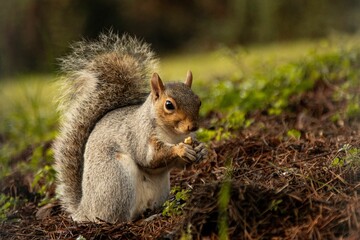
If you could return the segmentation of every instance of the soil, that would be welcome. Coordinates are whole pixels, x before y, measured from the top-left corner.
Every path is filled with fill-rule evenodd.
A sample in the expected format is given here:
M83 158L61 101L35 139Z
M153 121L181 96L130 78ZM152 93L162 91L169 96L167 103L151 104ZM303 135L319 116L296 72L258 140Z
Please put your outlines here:
M348 119L332 118L335 113L341 113L346 105L346 100L335 101L332 97L334 87L319 81L312 90L291 98L289 107L279 115L269 115L264 111L253 112L250 116L254 121L252 125L244 129L232 130L233 137L226 140L209 142L212 157L184 170L174 170L171 175L172 185L191 190L189 197L181 214L170 217L161 216L161 209L148 213L142 218L133 222L114 224L103 223L99 224L92 223L84 224L75 223L64 213L56 202L41 208L37 207L39 199L32 191L28 176L15 172L1 183L2 192L30 200L9 213L8 220L0 224L0 239L75 239L80 235L87 239L177 239L191 236L195 239L217 239L224 234L233 239L360 239L360 154L351 155L348 147L360 150L360 123L359 118ZM218 118L221 114L213 113L204 119L203 127L211 128L209 119ZM300 138L289 135L287 131L295 129L301 134Z

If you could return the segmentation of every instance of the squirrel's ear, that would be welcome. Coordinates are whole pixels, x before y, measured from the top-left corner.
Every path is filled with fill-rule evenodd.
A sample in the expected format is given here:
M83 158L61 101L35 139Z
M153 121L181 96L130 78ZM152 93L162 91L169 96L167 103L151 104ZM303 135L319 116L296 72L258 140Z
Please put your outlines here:
M161 93L164 92L165 87L164 86L162 82L162 81L157 73L153 73L153 75L151 81L151 90L153 95L155 99L158 99Z
M192 78L192 72L189 70L187 73L187 77L185 82L185 86L186 85L190 88L191 88L193 76Z

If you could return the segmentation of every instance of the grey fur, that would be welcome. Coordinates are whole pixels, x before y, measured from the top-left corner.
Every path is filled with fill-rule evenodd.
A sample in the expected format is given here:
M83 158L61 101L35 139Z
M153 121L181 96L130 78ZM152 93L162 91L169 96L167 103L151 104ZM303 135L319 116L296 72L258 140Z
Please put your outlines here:
M189 136L189 132L182 134L171 130L159 121L157 109L162 109L160 104L155 108L153 95L149 93L150 74L154 71L157 61L148 45L126 35L119 37L112 33L101 35L98 41L92 42L83 41L74 45L72 54L61 60L63 70L65 74L63 95L60 106L63 116L60 132L53 145L58 184L58 191L63 208L77 221L95 221L99 219L109 222L127 221L135 218L148 208L152 209L161 206L166 199L170 188L169 172L172 166L179 166L203 158L207 153L204 145L200 144L195 148L181 143L185 137ZM186 124L197 125L200 102L197 96L183 84L171 84L166 87L167 95L179 101L178 104L186 115Z
M98 41L94 42L83 41L75 44L71 55L61 60L61 65L65 75L63 82L62 96L59 107L63 113L63 117L59 135L53 145L55 156L55 167L58 173L58 187L62 204L67 211L75 212L81 200L82 195L81 184L82 180L84 147L90 133L99 119L111 110L125 106L143 103L149 93L148 80L155 68L157 61L148 45L126 35L120 37L112 33L101 35ZM115 70L114 75L118 74L118 78L102 78L106 73L99 71L98 67L104 64L103 59L98 57L107 54L114 54L120 60L104 62ZM132 62L125 59L129 66L123 66L124 62L119 61L125 58L134 58Z
M146 160L148 149L148 145L147 140L151 132L148 130L154 127L151 118L139 118L138 114L141 114L148 111L148 103L140 107L130 107L122 108L112 111L99 121L90 136L86 145L83 179L82 186L83 196L79 207L72 217L78 221L84 221L88 220L95 221L97 217L108 222L125 221L134 219L147 209L153 209L160 206L166 199L170 188L169 171L164 171L159 174L150 174L140 169L137 164L136 160ZM101 195L96 191L101 189ZM110 151L109 146L113 147ZM143 162L141 164L147 164Z

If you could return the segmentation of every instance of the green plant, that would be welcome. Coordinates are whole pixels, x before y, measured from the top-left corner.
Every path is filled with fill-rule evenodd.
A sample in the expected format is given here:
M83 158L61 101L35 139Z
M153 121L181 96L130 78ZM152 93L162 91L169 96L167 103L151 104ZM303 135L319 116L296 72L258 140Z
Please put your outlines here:
M280 210L280 204L284 201L281 199L273 199L270 203L268 209L271 211L278 212L276 211Z
M221 140L226 140L234 136L233 135L229 130L230 129L226 129L223 127L219 127L216 129L205 129L201 128L197 133L197 137L200 141L204 142L208 142L212 140L220 141Z
M81 235L80 235L75 239L78 240L86 240L86 238Z
M219 203L219 214L218 221L219 235L219 239L224 240L229 239L228 234L228 217L227 213L229 201L230 201L231 193L231 182L227 180L222 184L219 194L218 205Z
M50 189L53 184L55 177L55 173L51 166L53 161L52 152L50 149L51 141L55 136L58 117L56 109L52 100L56 92L54 84L48 81L54 77L43 75L45 76L27 76L9 81L0 81L0 106L1 110L0 121L0 137L1 141L0 146L0 181L6 176L11 175L13 171L23 176L33 176L32 183L28 186L30 191L36 194L42 198L40 205L47 203L50 199ZM21 197L14 198L5 194L1 194L1 209L0 213L2 218L6 217L5 212L23 204L27 201L24 197L21 192L17 192Z
M193 239L192 237L191 230L191 226L190 222L187 226L186 230L182 232L180 240L191 240Z
M341 167L345 165L356 166L360 166L360 148L358 148L354 147L349 144L344 144L338 151L338 156L334 158L331 164L331 165L336 167L339 166ZM339 155L342 154L342 156Z
M163 216L172 217L170 216L180 215L182 212L183 207L184 207L189 196L189 190L183 189L182 189L178 186L171 188L170 195L171 193L174 197L166 201L163 205L164 209L163 209L162 214Z
M252 121L249 117L255 111L263 111L271 115L276 115L280 114L289 107L289 99L293 96L298 95L312 88L317 80L321 80L330 84L338 82L341 87L340 93L336 93L339 99L344 99L348 101L345 117L354 118L360 116L359 86L358 83L360 72L358 66L360 62L360 49L353 47L345 49L342 46L334 48L330 48L324 53L319 53L315 50L299 60L280 64L276 62L265 62L266 67L258 68L257 72L250 75L243 75L238 79L225 78L211 84L203 85L200 94L204 104L200 113L204 116L215 111L221 113L221 119L216 121L213 125L217 126L217 130L213 130L204 134L206 139L222 139L227 137L231 137L231 130L240 129L251 125ZM295 138L299 137L297 132L291 130L288 136ZM335 116L333 119L339 118L341 116Z
M218 199L218 207L219 211L218 222L219 235L219 239L224 240L225 240L229 239L228 232L228 207L231 197L231 181L233 168L232 165L232 161L233 160L229 159L225 162L226 167L226 171L224 177L224 181L223 181L219 192Z
M360 117L360 99L359 95L353 95L355 96L350 96L349 102L346 107L346 116L351 119L359 119Z
M6 195L2 193L0 195L0 221L3 221L7 219L7 213L16 207L19 203L19 201L20 201L18 197L11 197Z
M46 165L38 171L35 175L32 184L32 186L34 189L42 198L39 204L39 206L45 205L53 200L54 199L49 196L50 189L54 186L56 172L52 166L50 165Z
M295 129L291 129L287 131L287 135L289 138L293 138L294 139L299 140L301 136L301 132Z
M14 158L18 158L19 155L24 155L23 161L31 158L30 165L25 162L20 163L20 170L29 171L34 171L40 167L39 164L43 165L42 161L37 161L38 158L31 156L31 150L36 149L55 138L58 115L53 103L52 99L55 94L55 89L54 85L45 81L52 77L46 76L30 76L14 80L16 84L11 81L0 82L0 106L1 110L0 121L0 136L3 140L0 146L0 162L3 167L0 172L0 179L10 173L10 163ZM26 152L27 155L22 154Z

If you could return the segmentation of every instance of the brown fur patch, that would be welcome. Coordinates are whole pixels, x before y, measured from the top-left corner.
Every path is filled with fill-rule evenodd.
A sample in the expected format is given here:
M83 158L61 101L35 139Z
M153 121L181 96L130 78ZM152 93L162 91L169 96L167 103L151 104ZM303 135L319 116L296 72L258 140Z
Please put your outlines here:
M155 103L155 107L157 115L158 124L166 127L175 132L189 133L189 129L193 129L193 126L198 126L198 108L194 113L192 110L190 115L189 111L185 111L179 106L178 102L182 102L182 99L175 99L170 97L163 93ZM169 112L165 110L165 102L170 98L175 104L175 108L174 112Z
M152 159L147 167L150 168L155 169L167 167L165 168L171 168L177 162L179 157L172 147L167 145L163 142L159 140L154 136L150 138L149 143L151 147L152 147L154 152L153 153Z

